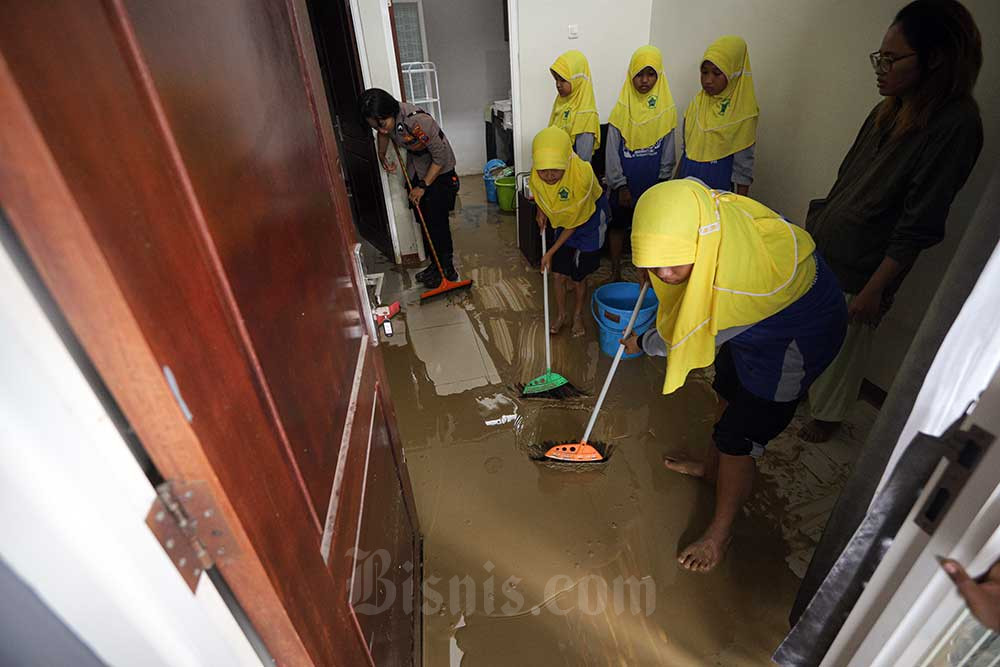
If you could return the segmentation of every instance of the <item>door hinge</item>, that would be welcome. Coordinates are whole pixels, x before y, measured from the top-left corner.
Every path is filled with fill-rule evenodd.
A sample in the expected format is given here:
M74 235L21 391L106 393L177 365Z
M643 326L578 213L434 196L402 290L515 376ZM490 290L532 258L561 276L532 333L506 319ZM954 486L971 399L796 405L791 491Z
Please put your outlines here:
M193 593L196 589L198 581L202 572L218 563L232 560L238 557L238 548L230 530L210 493L206 482L173 480L159 485L156 489L157 495L151 506L146 518L147 524Z

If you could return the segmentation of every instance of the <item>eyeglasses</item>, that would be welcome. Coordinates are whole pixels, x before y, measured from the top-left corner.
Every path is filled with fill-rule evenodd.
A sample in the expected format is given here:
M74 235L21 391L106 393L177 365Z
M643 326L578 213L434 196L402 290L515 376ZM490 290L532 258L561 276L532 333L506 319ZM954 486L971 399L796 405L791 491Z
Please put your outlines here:
M882 74L889 73L892 69L894 63L916 55L916 52L913 52L899 56L893 56L883 55L880 51L875 51L868 55L872 66L876 73Z

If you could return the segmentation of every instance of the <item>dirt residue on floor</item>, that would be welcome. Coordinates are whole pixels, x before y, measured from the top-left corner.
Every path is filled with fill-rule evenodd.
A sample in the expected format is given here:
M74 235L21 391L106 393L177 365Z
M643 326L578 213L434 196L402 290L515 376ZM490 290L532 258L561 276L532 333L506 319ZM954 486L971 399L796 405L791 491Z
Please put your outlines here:
M471 328L501 381L442 396L412 345L385 346L383 350L425 541L425 665L452 665L459 655L463 666L606 665L764 665L787 630L787 613L799 582L785 563L788 551L780 528L759 511L739 522L728 556L716 571L706 576L685 572L676 563L677 550L698 536L710 517L714 491L707 485L664 469L664 453L700 455L709 444L716 399L704 372L695 373L684 388L669 397L662 396L663 361L643 357L622 362L592 437L614 445L616 454L604 465L553 466L532 461L527 453L534 442L580 438L611 360L599 352L594 323L588 314L587 337L573 340L567 330L552 339L553 368L590 395L564 401L523 399L515 388L545 371L540 274L525 262L516 247L514 218L477 202L474 186L462 189L464 204L452 220L460 272L477 280L472 289L443 298L470 318ZM391 274L386 290L413 291L412 269Z

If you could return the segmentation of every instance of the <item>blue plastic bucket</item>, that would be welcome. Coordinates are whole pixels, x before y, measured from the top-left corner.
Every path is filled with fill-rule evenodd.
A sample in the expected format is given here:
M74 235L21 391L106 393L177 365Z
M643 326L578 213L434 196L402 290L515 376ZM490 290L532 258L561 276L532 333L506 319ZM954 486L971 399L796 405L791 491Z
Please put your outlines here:
M497 203L497 193L494 176L489 175L491 171L498 167L503 167L507 164L502 160L494 159L487 162L483 169L484 177L484 181L487 201L491 203Z
M602 353L612 357L616 354L619 342L631 316L640 292L640 286L633 282L616 282L603 285L595 290L592 299L592 314L599 327L599 342ZM642 334L654 324L658 301L652 289L648 289L642 305L633 328L633 333ZM622 358L635 358L642 353L632 354L625 353Z

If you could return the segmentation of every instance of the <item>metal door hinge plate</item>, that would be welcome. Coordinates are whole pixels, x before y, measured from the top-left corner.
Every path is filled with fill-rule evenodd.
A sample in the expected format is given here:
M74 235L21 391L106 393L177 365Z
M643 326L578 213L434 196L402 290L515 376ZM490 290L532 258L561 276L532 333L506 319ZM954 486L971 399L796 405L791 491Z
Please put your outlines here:
M193 593L204 570L218 563L238 558L237 545L204 481L166 481L157 487L157 497L152 504L146 518L147 524Z

